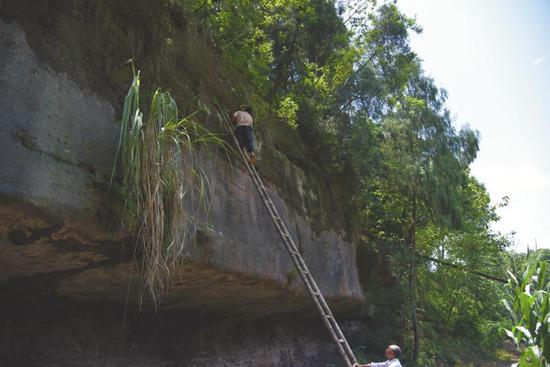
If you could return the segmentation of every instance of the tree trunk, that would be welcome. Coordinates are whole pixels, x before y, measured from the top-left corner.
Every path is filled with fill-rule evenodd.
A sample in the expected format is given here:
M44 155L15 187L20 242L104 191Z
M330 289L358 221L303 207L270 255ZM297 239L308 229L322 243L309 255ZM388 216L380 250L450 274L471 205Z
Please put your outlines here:
M413 364L416 365L419 353L419 326L416 308L417 308L416 285L416 227L417 213L416 192L413 196L412 205L411 222L408 235L410 253L409 276L409 288L410 300L412 329L414 341L413 348L413 357L412 355Z

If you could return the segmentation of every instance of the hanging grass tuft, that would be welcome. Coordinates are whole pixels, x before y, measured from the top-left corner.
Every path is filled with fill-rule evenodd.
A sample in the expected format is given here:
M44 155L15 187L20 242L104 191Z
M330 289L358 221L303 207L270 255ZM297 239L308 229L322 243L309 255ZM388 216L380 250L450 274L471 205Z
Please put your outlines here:
M147 118L144 123L144 114L140 109L140 74L134 72L134 77L125 100L120 130L120 136L111 178L112 185L118 170L121 183L121 193L125 200L125 206L123 212L123 223L130 230L135 233L141 261L138 262L142 282L140 288L140 305L143 301L144 294L149 293L156 307L167 289L172 271L177 264L189 239L189 233L197 226L197 214L199 210L205 210L208 205L208 180L204 167L203 154L197 154L199 147L226 146L223 140L192 120L193 115L179 119L177 104L168 92L155 91L148 109Z

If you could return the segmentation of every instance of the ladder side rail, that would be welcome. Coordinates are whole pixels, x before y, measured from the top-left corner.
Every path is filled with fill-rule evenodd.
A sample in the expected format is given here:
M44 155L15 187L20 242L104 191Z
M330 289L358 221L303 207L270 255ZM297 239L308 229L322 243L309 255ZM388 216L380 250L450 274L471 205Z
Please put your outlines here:
M355 356L351 349L333 314L317 284L307 266L307 265L301 256L297 258L301 265L307 272L309 276L309 280L312 288L314 292L318 294L318 298L326 312L330 317L335 328L342 339L346 340L345 346L348 352L351 356ZM296 247L294 244L292 239L289 239L292 243L294 247ZM355 359L355 357L352 358Z
M337 348L344 359L348 367L351 367L356 361L348 355L347 347L345 349L345 343L341 342L342 338L339 336L337 331L331 323L322 305L319 301L314 295L311 286L308 281L306 276L303 272L299 270L301 278L306 286L315 305L321 315L322 320L329 332L332 338L336 344ZM295 263L296 267L298 268L296 261Z
M269 205L270 200L269 195L264 190L258 189L265 203L274 223L285 246L306 287L314 303L321 315L321 319L329 331L340 353L344 358L348 366L352 366L356 361L354 355L350 351L347 341L339 328L334 327L335 320L330 310L325 302L319 302L318 296L323 297L319 291L313 291L317 287L306 264L301 257L291 237L287 237L282 233L289 233L281 219L280 223L274 218L281 218L275 206ZM260 178L256 177L254 181Z
M248 169L264 202L281 237L295 265L299 270L301 278L307 287L311 297L318 308L322 315L323 322L330 324L330 330L339 349L342 348L342 343L347 356L353 363L356 363L356 359L343 333L319 288L311 274L307 265L301 256L293 254L299 252L289 232L286 228L278 211L270 197L254 166L251 165L245 160ZM288 238L282 233L289 233ZM274 218L281 218L280 222ZM304 270L307 274L302 274ZM244 159L244 154L241 153ZM342 339L343 343L340 342Z
M298 270L303 281L311 297L322 316L323 321L337 345L337 348L348 366L351 367L353 363L356 363L356 359L349 345L324 298L309 270L306 263L300 255L296 246L289 232L284 224L263 183L255 167L248 162L235 136L232 132L228 121L226 119L226 124L235 144L238 148L240 154L250 175L253 179L255 185L282 239L284 244L292 259L295 266ZM285 232L288 236L284 236Z
M309 280L311 284L311 287L315 293L319 295L318 297L323 307L327 311L326 313L330 315L335 324L338 333L344 336L334 316L323 295L311 273L304 260L301 256L297 257L297 261L300 262L300 266L306 270L308 275ZM296 248L296 246L293 242L292 238L288 238L294 248ZM350 347L349 353L352 354Z
M288 251L294 262L296 267L300 270L301 278L309 289L311 297L313 298L315 303L320 302L321 307L320 311L325 315L328 315L331 326L336 332L338 344L343 344L353 363L357 363L354 355L330 308L311 274L307 265L301 256L294 255L293 251L299 254L298 249L281 219L280 223L273 218L276 217L281 218L275 206L271 207L268 203L273 203L263 184L262 184L259 189L261 196L265 197L264 201L272 217L274 223L277 228L282 239L286 246ZM262 182L257 172L253 166L251 166L255 180ZM302 275L301 268L305 271L307 275ZM288 233L288 237L284 236L283 233ZM322 316L323 320L326 320L326 316ZM343 339L344 343L338 341Z
M344 345L346 349L346 351L354 361L354 363L356 362L354 354L351 349L333 314L317 284L307 266L305 262L301 256L297 257L297 261L301 263L300 268L306 269L306 276L309 284L308 285L311 289L313 291L312 296L316 297L321 304L325 314L328 315L339 338L345 341ZM292 241L292 239L289 240Z
M356 362L356 358L335 318L319 288L311 274L307 265L301 256L297 256L292 252L299 252L289 232L286 228L278 211L270 197L254 166L251 165L245 160L248 169L264 202L281 237L292 259L299 271L303 281L306 285L311 296L315 303L320 303L319 311L323 314L322 318L324 322L329 322L332 330L336 333L335 341L340 349L343 344L346 353L354 364ZM284 236L283 233L289 233L288 237ZM274 218L281 218L280 222ZM307 275L302 274L303 269ZM340 343L341 339L344 343ZM241 153L244 159L244 154ZM327 315L329 316L327 321Z

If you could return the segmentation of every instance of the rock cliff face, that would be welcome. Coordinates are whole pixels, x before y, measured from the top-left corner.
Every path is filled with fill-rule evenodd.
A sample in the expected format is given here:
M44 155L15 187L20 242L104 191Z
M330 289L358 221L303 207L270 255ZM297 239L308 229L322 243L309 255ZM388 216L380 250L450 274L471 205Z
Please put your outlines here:
M8 297L3 315L13 314L0 322L6 332L0 336L0 362L10 365L55 365L116 366L120 365L265 366L312 365L335 358L334 351L315 316L315 311L283 247L251 180L242 169L221 158L213 159L208 166L212 203L206 226L187 247L185 261L178 269L158 313L137 313L136 275L132 261L133 245L109 210L106 181L112 166L117 134L116 111L112 102L82 86L38 57L28 43L25 30L15 21L0 20L0 201L0 287ZM364 300L357 274L354 245L345 241L343 233L327 228L314 231L306 215L284 201L277 186L267 182L276 205L284 216L312 273L337 314L350 318L358 314ZM127 327L121 327L123 309L128 314ZM29 330L33 337L22 336L23 330ZM112 343L106 342L107 335L112 335ZM166 343L160 346L156 336ZM57 355L54 348L63 348Z

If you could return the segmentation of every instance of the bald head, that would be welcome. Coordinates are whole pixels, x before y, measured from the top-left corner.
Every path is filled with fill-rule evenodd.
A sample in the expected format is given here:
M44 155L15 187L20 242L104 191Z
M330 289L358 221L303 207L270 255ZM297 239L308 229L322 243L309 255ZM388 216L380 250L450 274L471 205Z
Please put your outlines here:
M401 353L401 349L399 346L395 345L389 345L386 350L385 356L389 359L399 358L399 357Z

